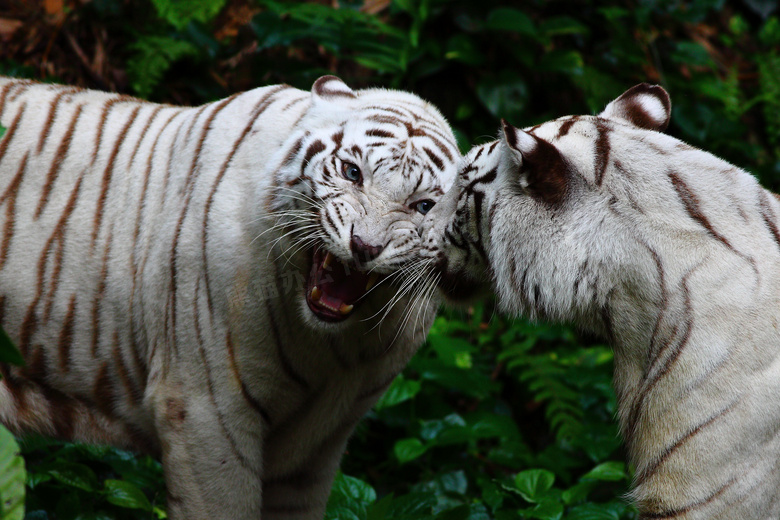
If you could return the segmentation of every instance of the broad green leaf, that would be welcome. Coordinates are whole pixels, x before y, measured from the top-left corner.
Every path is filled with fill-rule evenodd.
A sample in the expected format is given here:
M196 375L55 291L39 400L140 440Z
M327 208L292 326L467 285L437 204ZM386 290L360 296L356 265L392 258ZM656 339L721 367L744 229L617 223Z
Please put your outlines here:
M24 361L20 354L4 330L0 327L0 362L11 363L17 365L23 365ZM0 138L5 129L0 126Z
M432 510L438 499L431 493L413 492L408 494L395 498L390 505L386 518L388 519L407 518L411 518L430 519Z
M532 36L536 34L536 29L532 20L523 12L517 9L511 8L496 8L489 13L485 22L485 28L489 30L504 30Z
M337 506L333 507L329 507L326 514L325 520L363 520L359 514L355 511L345 506Z
M394 446L394 453L399 462L403 464L419 457L427 451L427 447L417 438L405 438L407 439L402 439L396 442Z
M20 520L24 517L25 495L25 469L24 462L19 453L19 448L12 434L0 425L0 520Z
M134 485L128 482L119 480L107 479L104 484L104 491L107 501L118 506L129 509L141 509L147 511L152 511L152 506L148 499L141 489Z
M619 481L629 478L625 470L625 464L617 461L608 461L597 466L592 470L583 476L581 480Z
M393 501L393 494L391 493L369 505L366 509L366 520L382 520L389 518L388 513Z
M7 129L1 125L0 126L0 138L2 138L5 133L6 133Z
M377 497L375 490L367 483L357 478L345 475L340 472L337 475L332 488L332 493L336 493L342 496L347 497L360 503L367 504L373 503Z
M477 96L488 111L496 117L502 117L521 126L521 115L527 106L529 95L527 83L518 76L506 75L499 78L485 78L481 80L476 89Z
M547 491L551 489L555 479L555 474L549 471L541 469L527 470L517 474L515 478L515 484L522 497L529 502L536 503L540 501Z
M414 380L406 380L402 374L395 378L388 389L375 405L375 409L379 410L397 405L407 400L411 399L419 393L421 386L421 382Z
M564 508L560 501L545 499L532 508L524 510L523 512L528 518L532 518L540 520L559 520L563 517Z
M561 16L548 19L540 25L540 31L548 36L570 34L589 34L590 30L588 27L579 21L571 17L565 16Z
M454 508L452 508L442 512L435 516L435 520L466 520L470 518L471 507L467 504L465 504Z
M566 514L566 520L619 520L620 516L618 513L612 510L606 505L602 505L594 503L589 503L574 507Z
M90 492L96 491L98 487L98 481L94 471L85 465L81 464L64 461L58 461L48 468L48 473L57 481L68 486Z

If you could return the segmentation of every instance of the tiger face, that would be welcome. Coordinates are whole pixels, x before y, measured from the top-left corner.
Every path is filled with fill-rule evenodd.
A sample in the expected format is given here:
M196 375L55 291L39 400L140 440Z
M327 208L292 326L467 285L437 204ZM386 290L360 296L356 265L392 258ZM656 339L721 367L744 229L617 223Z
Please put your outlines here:
M455 185L426 217L423 256L436 262L440 273L442 293L454 304L493 287L504 309L514 313L568 319L598 310L596 294L603 288L587 285L587 280L615 280L627 275L625 259L633 254L623 237L631 233L615 208L633 212L641 195L627 184L638 181L641 186L655 181L623 174L630 164L643 175L652 173L642 162L655 152L641 142L650 133L671 149L683 144L655 131L668 126L670 104L668 96L660 87L638 85L614 101L598 116L566 116L522 131L502 121L502 139L474 148L462 159ZM660 197L676 196L671 184ZM659 195L657 187L644 187L648 194ZM611 136L612 146L608 147L605 135Z
M388 286L412 287L408 277L420 270L420 229L424 216L438 201L454 179L456 161L459 155L455 140L445 120L434 107L412 94L378 89L354 91L335 77L328 76L318 79L312 89L312 104L279 157L271 209L280 220L287 235L285 248L307 275L301 295L302 308L312 324L335 323L347 320L371 295L375 286L379 285L377 293L387 292Z

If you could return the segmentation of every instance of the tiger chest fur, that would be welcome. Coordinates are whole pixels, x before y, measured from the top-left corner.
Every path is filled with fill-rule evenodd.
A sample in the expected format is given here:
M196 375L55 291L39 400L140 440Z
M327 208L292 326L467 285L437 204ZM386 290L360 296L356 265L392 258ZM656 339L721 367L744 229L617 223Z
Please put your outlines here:
M24 368L0 365L0 420L17 433L35 431L68 439L114 444L161 455L166 475L169 516L174 519L321 518L338 462L356 422L384 391L424 339L438 303L429 298L410 303L423 290L418 272L430 263L418 257L422 217L452 183L458 152L448 125L436 109L412 94L379 89L353 91L335 77L325 76L308 93L283 85L260 88L196 108L156 105L125 96L0 78L0 122L7 130L0 143L0 318L28 364Z
M427 216L424 255L437 260L443 280L442 289L452 297L464 297L487 286L495 290L504 309L513 314L573 323L607 338L614 349L618 418L635 473L632 495L644 519L763 519L780 517L780 224L780 202L748 173L663 133L671 116L669 96L662 88L643 84L626 91L597 116L568 116L521 131L504 122L502 140L472 149L466 157L456 184Z

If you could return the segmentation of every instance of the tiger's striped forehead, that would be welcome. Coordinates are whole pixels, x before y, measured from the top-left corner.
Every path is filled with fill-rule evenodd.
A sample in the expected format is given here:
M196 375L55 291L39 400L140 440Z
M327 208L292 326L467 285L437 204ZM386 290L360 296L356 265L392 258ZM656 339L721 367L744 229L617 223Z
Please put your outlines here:
M454 166L459 156L457 146L443 118L428 105L422 103L416 98L396 104L369 104L360 110L355 116L344 123L342 147L347 155L364 164L367 170L371 172L373 186L392 196L402 197L425 193L442 195L454 181Z

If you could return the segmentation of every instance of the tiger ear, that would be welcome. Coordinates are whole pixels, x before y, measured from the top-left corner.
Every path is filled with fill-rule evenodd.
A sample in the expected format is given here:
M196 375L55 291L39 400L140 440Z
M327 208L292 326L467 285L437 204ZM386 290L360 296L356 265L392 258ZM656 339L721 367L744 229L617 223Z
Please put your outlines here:
M566 193L570 176L570 172L568 164L555 146L548 142L513 126L506 121L502 119L502 131L506 154L510 157L509 164L504 163L503 168L513 171L503 173L518 174L517 178L521 187L535 198L549 204L555 205L562 201Z
M619 119L643 129L659 131L664 131L668 126L671 114L671 102L668 94L661 86L642 83L631 88L607 105L603 112L598 116L609 119Z
M319 78L314 82L311 91L313 102L316 106L325 103L338 103L347 100L357 99L357 94L341 80L337 76L327 75Z

